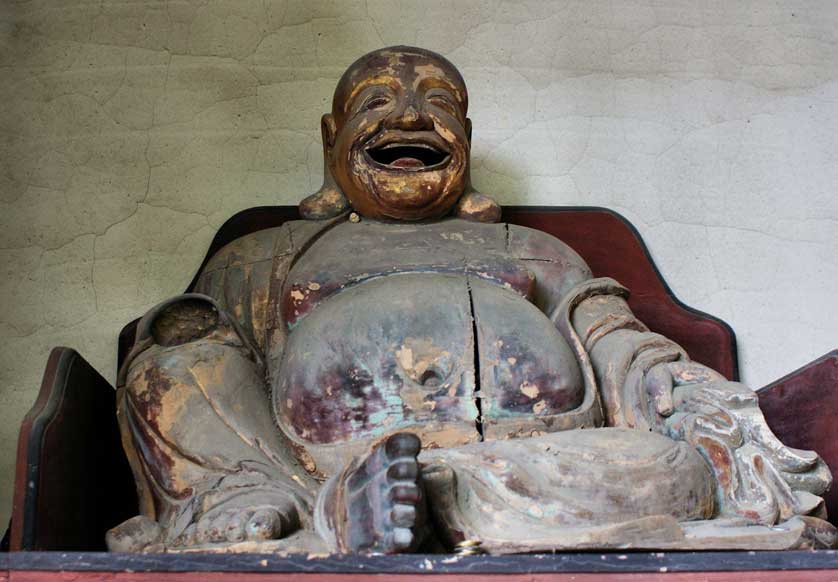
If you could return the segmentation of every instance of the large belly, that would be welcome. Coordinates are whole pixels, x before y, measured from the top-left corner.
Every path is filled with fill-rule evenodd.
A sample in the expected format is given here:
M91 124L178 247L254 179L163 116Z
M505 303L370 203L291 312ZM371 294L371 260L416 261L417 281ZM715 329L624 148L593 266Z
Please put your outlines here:
M426 447L446 447L510 435L505 427L514 426L516 431L549 431L556 416L580 406L584 395L583 381L576 360L563 337L540 311L517 293L475 278L434 273L411 273L382 277L348 288L319 306L291 331L283 360L273 384L275 411L285 433L298 444L327 445L350 442L354 449L395 430L409 430L420 434Z

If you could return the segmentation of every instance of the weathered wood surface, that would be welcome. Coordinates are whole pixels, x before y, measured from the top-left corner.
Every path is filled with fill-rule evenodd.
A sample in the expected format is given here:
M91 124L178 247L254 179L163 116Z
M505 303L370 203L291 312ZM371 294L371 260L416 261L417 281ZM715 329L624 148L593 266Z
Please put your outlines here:
M690 342L700 343L727 362L736 362L735 341L729 328L719 321L683 306L674 298L652 262L639 235L625 219L610 210L590 207L504 207L504 219L517 224L553 231L583 256L598 274L609 274L620 277L620 269L630 262L634 279L626 282L633 287L644 291L632 295L631 302L635 311L655 314L646 322L699 318L701 329L715 329L712 333L686 337L673 330L668 334L695 354ZM234 240L255 231L276 227L287 221L300 218L297 206L273 206L247 209L230 218L219 230L204 260L204 265L222 247ZM790 416L783 429L777 426L768 408L769 421L784 440L794 443L793 436L797 430L809 430ZM114 509L121 507L124 515L129 515L136 507L132 489L120 489L120 496L113 495ZM120 364L133 342L136 322L131 322L120 335ZM820 437L824 443L838 442L828 429L837 425L828 423L817 425L826 430ZM112 410L88 421L89 426L111 421ZM105 467L124 462L122 452L116 447L114 457L106 462ZM612 245L628 253L632 260L623 260L622 254L603 252ZM45 467L56 456L49 450L44 450L41 466ZM731 377L732 367L704 361ZM760 395L762 406L774 398L773 393ZM63 465L68 477L76 472L79 468ZM817 407L813 414L826 413L831 417L828 409ZM49 515L57 515L58 508L43 509ZM785 409L785 404L776 408L781 411ZM95 497L101 500L101 495L96 493Z
M244 334L268 352L268 375L279 425L291 441L300 466L319 480L336 474L385 434L407 429L418 434L428 449L456 447L476 440L536 436L554 431L599 426L599 418L581 417L596 403L594 383L585 380L584 393L577 365L584 361L583 347L571 349L546 314L559 318L564 298L577 293L611 293L613 285L591 278L586 265L559 240L534 230L504 225L478 225L458 219L417 226L351 220L311 227L296 222L228 244L209 264L199 289L217 298L217 309L245 330ZM648 487L621 479L625 494L614 493L627 510L588 524L608 531L587 531L576 543L570 530L561 542L543 534L534 542L528 516L519 521L521 545L499 541L492 551L525 551L580 547L703 548L742 547L768 549L809 547L796 524L779 531L697 528L682 532L677 523L657 524L631 522L673 513L637 513L632 490ZM163 341L165 359L152 365L169 379L159 384L164 391L148 402L164 405L170 396L182 399L193 382L191 367L213 360L220 371L228 364L208 356L207 347L197 341L172 347ZM212 442L225 432L202 427L188 447L180 440L187 427L196 427L197 410L178 405L190 418L163 424L178 428L178 434L155 428L166 444L144 447L149 450L190 451L189 460L218 455ZM242 541L235 537L220 538L214 532L226 529L196 514L197 534L192 542L188 522L166 534L165 547ZM255 314L279 308L291 331L276 344L282 359L269 356L276 341L267 339L280 323L253 325ZM137 369L139 358L129 369L127 391L143 402L153 370ZM192 390L200 401L234 383L213 376ZM240 269L273 261L272 273L286 272L282 280L264 280ZM180 481L191 490L215 479L174 479L161 469L160 475L147 477L159 483ZM235 407L204 406L211 417L225 411L223 425L237 424ZM614 322L633 319L631 312L597 300ZM165 411L139 408L142 421L156 427ZM149 323L157 312L169 313L186 295L149 312ZM167 361L176 362L189 373L165 371ZM648 537L653 530L674 532L676 544L666 536ZM302 506L298 512L304 524L312 510ZM626 328L641 334L647 329L638 322ZM179 466L178 462L148 463L147 467ZM549 486L531 499L550 498ZM139 441L158 438L131 431ZM269 297L274 307L254 309ZM368 507L352 518L362 522ZM560 469L575 473L580 467L564 466ZM301 243L303 230L307 230L309 243ZM231 471L236 459L224 457ZM347 258L347 246L359 252ZM469 384L479 377L479 390ZM287 266L277 270L277 259Z
M674 573L661 572L636 574L627 573L569 574L509 574L487 575L482 574L430 575L426 574L386 575L387 581L406 582L428 580L435 582L455 582L459 581L476 582L488 581L493 582L632 582L655 581L678 582L729 582L730 572ZM375 582L381 579L380 575L366 574L273 574L213 573L175 573L89 572L71 575L70 580L81 582L289 582ZM736 574L736 582L785 582L798 580L810 582L834 582L838 577L838 570L821 571L813 570L801 570L793 573L783 572L743 571ZM6 579L6 574L0 573L0 582L43 582L57 579L55 572L12 571ZM64 573L61 578L67 579Z
M302 575L368 576L375 575L445 575L455 576L542 575L638 575L647 576L659 573L709 575L722 572L729 579L741 580L751 572L762 572L767 580L769 575L793 576L815 572L838 572L838 550L815 551L721 552L599 552L497 556L464 556L460 557L425 555L365 556L330 555L320 556L299 555L282 558L269 554L139 554L105 553L25 552L0 555L0 571L55 573L61 571L65 579L78 579L85 574L124 573L201 576L218 575L260 575L273 574L285 576Z
M598 276L612 276L633 290L629 306L654 331L664 334L683 346L694 359L711 367L730 379L737 380L739 376L735 333L724 321L685 305L675 296L657 268L641 236L630 222L618 213L607 208L582 206L551 207L539 206L504 206L502 221L543 231L558 237L580 255ZM225 222L216 234L187 292L195 289L199 276L217 251L234 240L256 231L273 228L300 217L298 206L263 206L240 211ZM122 363L134 340L135 319L120 332L118 366Z

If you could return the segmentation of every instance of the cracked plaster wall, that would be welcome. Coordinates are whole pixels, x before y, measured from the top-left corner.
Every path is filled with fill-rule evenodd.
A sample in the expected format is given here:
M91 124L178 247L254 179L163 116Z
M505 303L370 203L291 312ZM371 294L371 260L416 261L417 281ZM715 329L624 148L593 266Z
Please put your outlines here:
M486 2L393 0L345 1L7 0L0 5L0 329L3 348L0 358L0 524L8 519L17 425L35 398L48 352L56 344L74 347L108 378L114 380L115 340L120 327L159 300L184 290L219 224L235 212L254 205L293 204L319 185L321 170L318 122L341 70L361 53L388 44L416 44L442 52L460 67L470 87L475 134L475 183L507 204L600 204L620 211L637 225L674 292L686 303L726 319L738 333L745 379L756 388L838 346L838 311L832 290L838 277L838 3L829 0L800 2L671 0Z

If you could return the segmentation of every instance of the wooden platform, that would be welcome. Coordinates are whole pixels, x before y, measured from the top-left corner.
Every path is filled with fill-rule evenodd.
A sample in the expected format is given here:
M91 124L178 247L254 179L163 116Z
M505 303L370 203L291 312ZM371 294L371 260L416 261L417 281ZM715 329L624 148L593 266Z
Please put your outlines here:
M794 580L831 581L838 580L838 551L744 552L592 553L490 557L464 557L412 555L367 557L347 556L279 558L271 555L153 555L90 553L22 552L0 555L0 581L33 581L56 580L89 581L267 582L271 581L294 582L356 582L425 580L429 582L446 582L455 580L508 582L587 581L599 580L621 582L648 580L765 582Z

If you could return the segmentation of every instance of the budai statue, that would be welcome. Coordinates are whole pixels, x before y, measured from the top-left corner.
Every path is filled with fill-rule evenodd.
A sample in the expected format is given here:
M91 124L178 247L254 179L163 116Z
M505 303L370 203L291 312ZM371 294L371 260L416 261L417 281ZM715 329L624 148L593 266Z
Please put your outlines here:
M469 171L471 133L466 86L457 69L442 56L417 48L395 47L369 53L350 66L337 84L331 112L321 118L326 174L323 188L299 205L303 219L245 236L219 251L203 269L195 293L172 298L145 314L119 380L119 422L140 495L139 515L108 532L109 548L122 551L445 552L466 545L494 554L595 548L772 549L834 546L837 532L826 520L821 494L830 486L830 471L816 453L785 447L767 427L753 391L694 361L676 343L647 329L628 309L626 288L609 278L594 278L584 261L559 239L529 228L499 223L500 206L471 186Z

